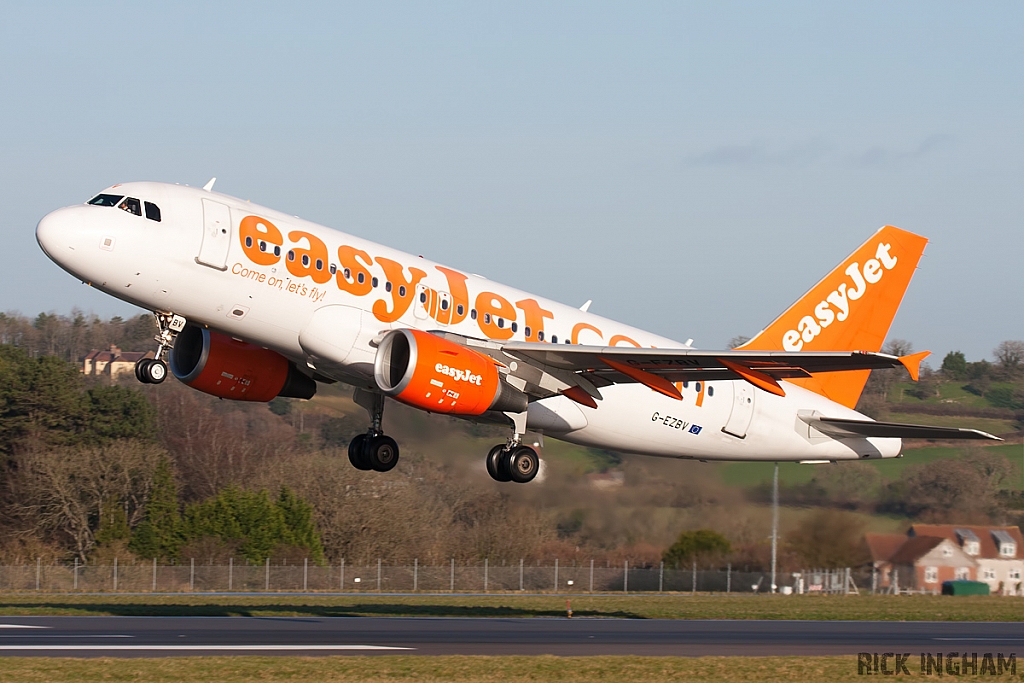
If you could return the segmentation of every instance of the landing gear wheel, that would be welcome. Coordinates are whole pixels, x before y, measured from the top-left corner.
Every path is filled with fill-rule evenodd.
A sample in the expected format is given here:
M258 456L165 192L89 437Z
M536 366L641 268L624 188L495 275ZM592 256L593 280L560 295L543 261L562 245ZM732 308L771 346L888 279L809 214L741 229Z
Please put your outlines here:
M147 366L152 362L152 359L144 358L136 362L134 369L135 375L138 381L142 383L150 383L146 371Z
M156 384L160 384L166 379L167 373L167 366L163 360L150 359L140 372L146 379L146 383Z
M506 456L511 480L517 483L527 483L533 480L539 471L539 459L534 449L528 446L519 446L513 450L511 456Z
M348 447L348 456L351 464L358 470L367 471L371 470L372 468L366 455L366 447L367 434L360 434L353 438Z
M491 478L499 482L510 482L512 478L509 467L509 459L504 445L499 444L491 449L486 458L486 469Z
M397 442L391 437L384 435L379 435L367 441L365 448L366 457L372 469L379 472L385 472L389 471L395 467L399 459L399 450Z

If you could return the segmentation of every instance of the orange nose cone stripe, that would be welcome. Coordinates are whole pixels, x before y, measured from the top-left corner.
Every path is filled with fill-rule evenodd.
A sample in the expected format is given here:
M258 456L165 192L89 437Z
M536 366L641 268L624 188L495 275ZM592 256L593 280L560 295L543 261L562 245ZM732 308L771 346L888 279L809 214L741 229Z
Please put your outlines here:
M682 401L683 397L679 390L669 381L661 377L645 371L602 357L599 359L611 368L663 395Z
M767 374L754 370L734 362L721 359L717 359L723 366L739 375L745 380L753 385L770 393L780 396L785 396L785 392L776 380Z

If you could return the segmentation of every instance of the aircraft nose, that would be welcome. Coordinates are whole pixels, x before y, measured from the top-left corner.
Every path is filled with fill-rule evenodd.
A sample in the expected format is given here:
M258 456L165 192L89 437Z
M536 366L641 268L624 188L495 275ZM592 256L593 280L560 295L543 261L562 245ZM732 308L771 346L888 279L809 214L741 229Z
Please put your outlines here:
M39 221L36 230L37 242L51 260L58 261L57 255L66 250L70 247L70 238L72 227L66 209L59 209L48 214Z

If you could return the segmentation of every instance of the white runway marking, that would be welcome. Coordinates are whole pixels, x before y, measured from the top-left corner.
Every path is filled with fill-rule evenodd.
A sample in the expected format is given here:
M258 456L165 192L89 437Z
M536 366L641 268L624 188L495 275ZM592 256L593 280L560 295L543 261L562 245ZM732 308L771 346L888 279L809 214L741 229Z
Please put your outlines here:
M363 645L161 645L63 645L0 645L0 651L25 651L29 650L64 651L340 651L363 650L414 650L414 648L391 646Z
M0 624L0 629L46 629L51 627L45 626L29 625L11 624Z
M28 634L17 634L15 635L0 635L0 639L25 638L45 639L48 638L54 639L91 638L104 638L108 639L119 638L135 638L131 635L111 634L83 635L69 635L47 634L32 635Z

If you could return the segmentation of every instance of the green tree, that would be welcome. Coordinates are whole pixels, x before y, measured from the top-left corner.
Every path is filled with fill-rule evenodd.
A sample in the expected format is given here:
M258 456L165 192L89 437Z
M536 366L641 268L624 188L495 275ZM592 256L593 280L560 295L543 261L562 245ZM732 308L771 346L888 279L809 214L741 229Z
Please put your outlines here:
M310 559L319 562L323 559L322 542L312 523L312 507L283 488L277 500L271 499L266 489L255 492L239 489L233 486L224 489L215 497L188 507L185 514L185 541L196 541L206 538L214 538L226 543L236 544L240 553L250 561L259 562L273 555L275 550L288 545L306 550Z
M100 505L99 518L99 523L95 538L96 543L100 545L108 545L118 541L128 541L131 535L125 507L121 502L114 497L109 497Z
M142 520L134 531L129 548L137 557L170 560L177 559L182 541L182 521L179 509L178 489L170 463L167 458L162 458L154 473L152 487Z
M300 498L287 487L282 486L276 503L283 516L285 528L285 543L308 550L311 559L318 563L324 560L321 541L313 520L313 506Z
M676 542L665 551L662 558L666 565L675 567L686 566L694 561L706 562L720 558L731 553L731 544L724 536L717 532L709 529L700 529L692 531L685 531L681 533Z
M100 385L86 391L86 432L89 438L99 441L114 439L134 439L153 441L156 435L155 412L152 406L139 391L119 386L104 386Z
M941 370L944 375L950 379L961 380L965 379L967 375L967 362L964 353L960 351L950 351L944 358L941 366Z

